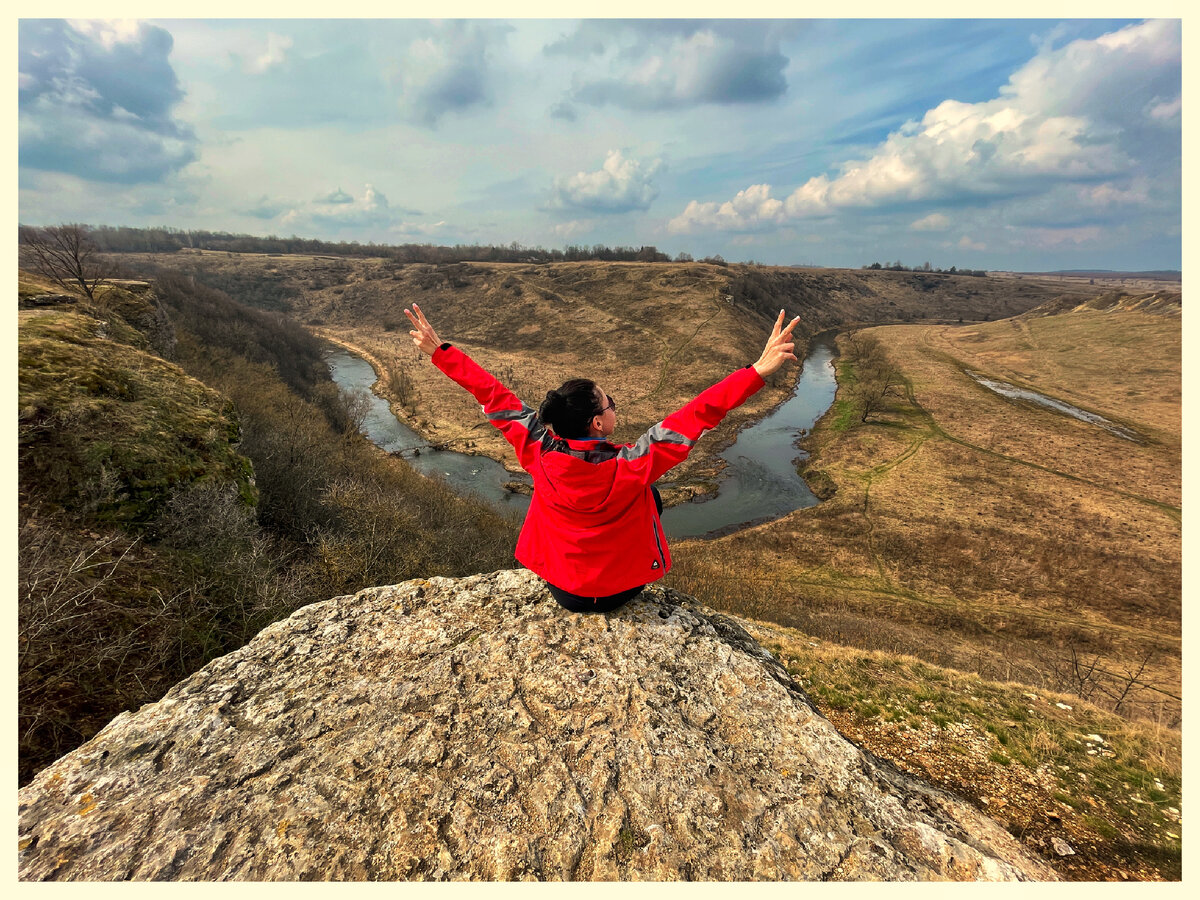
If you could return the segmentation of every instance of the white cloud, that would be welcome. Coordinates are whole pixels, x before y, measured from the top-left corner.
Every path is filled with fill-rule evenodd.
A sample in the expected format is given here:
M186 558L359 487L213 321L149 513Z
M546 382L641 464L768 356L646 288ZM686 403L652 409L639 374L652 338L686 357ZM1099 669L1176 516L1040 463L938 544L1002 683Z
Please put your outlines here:
M478 20L453 20L431 24L432 33L412 40L400 50L395 78L401 93L401 106L414 121L429 127L434 126L445 113L489 104L491 100L490 78L492 49L509 27Z
M631 158L627 158L618 150L610 150L600 170L591 172L581 172L555 180L550 207L559 209L574 208L606 213L615 213L647 209L658 194L658 189L651 179L663 168L661 160L653 160L645 164Z
M594 220L588 219L579 219L553 225L553 233L557 236L563 238L570 238L576 235L590 231L595 225Z
M141 21L134 19L68 19L68 24L77 32L100 44L104 49L110 51L119 44L134 44L139 42L141 34Z
M961 237L956 246L961 249L965 249L977 251L984 251L988 248L984 243L975 241L965 235Z
M1151 119L1158 121L1169 121L1179 117L1182 109L1182 96L1180 95L1173 100L1162 102L1155 98L1149 109L1148 114Z
M910 228L915 231L944 231L949 227L950 221L948 217L939 213L933 213L911 223Z
M164 29L136 21L26 19L19 22L19 142L21 167L33 170L66 172L92 181L131 184L160 181L195 160L197 140L191 126L177 117L176 108L184 95L170 61L172 38Z
M347 204L355 202L353 196L344 191L339 187L333 191L319 196L314 201L321 204Z
M318 198L314 201L294 206L281 216L279 223L295 227L306 226L317 226L336 230L368 226L373 227L388 227L393 225L393 214L386 196L367 183L359 197L347 195L339 189L333 194Z
M1150 202L1148 185L1138 182L1126 188L1107 182L1096 185L1084 186L1079 191L1079 199L1082 205L1100 209L1107 209L1115 207L1142 206Z
M248 55L243 58L243 68L247 73L256 74L261 74L272 67L281 63L285 60L287 51L293 44L292 38L270 32L266 37L266 48L254 56Z
M683 234L707 230L738 231L753 231L781 224L785 219L783 202L770 197L770 185L758 184L739 192L732 200L720 204L712 202L707 203L689 202L683 213L668 222L667 231L673 234Z
M715 229L744 231L849 209L884 209L904 205L968 199L983 203L1040 193L1059 183L1132 178L1146 168L1178 166L1178 156L1155 148L1162 143L1160 122L1176 113L1176 101L1162 101L1179 78L1181 34L1177 19L1130 26L1095 40L1077 40L1058 50L1045 50L1013 74L995 99L977 103L946 100L893 133L866 158L842 163L837 174L813 176L782 201L770 198L764 185L754 185L724 204L692 202L668 227L675 232ZM1153 142L1146 139L1146 130L1153 125L1160 136Z
M421 237L427 237L437 234L443 230L447 224L445 220L432 223L417 223L406 221L393 224L389 229L390 233L398 236Z

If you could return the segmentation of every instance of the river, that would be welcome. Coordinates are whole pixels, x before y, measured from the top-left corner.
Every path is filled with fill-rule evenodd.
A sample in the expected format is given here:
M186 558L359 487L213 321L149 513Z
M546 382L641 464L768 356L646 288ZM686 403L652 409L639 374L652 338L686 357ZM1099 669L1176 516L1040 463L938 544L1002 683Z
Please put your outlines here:
M836 389L830 341L817 339L811 346L792 396L762 420L739 431L736 442L720 454L727 462L716 498L681 504L664 511L663 524L670 537L696 536L732 530L736 527L780 517L795 509L812 506L819 502L796 471L794 461L807 455L794 446L802 431L809 430L832 403ZM514 475L490 458L431 448L427 442L393 415L387 403L370 389L378 376L368 362L338 347L325 354L333 379L345 393L362 393L369 403L361 431L386 452L400 452L414 469L427 476L443 478L454 489L480 497L499 509L522 517L530 498L506 489L503 484L516 481L530 482L527 474Z

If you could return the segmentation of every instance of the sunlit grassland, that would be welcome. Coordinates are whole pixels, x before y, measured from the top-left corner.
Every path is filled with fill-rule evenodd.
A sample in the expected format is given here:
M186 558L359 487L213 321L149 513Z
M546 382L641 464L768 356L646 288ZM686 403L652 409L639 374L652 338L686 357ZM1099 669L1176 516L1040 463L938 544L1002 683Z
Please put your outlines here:
M870 422L850 425L844 392L805 444L812 452L811 466L834 480L838 493L818 506L716 541L678 544L674 585L731 612L796 627L822 638L864 648L911 654L935 663L1043 688L1068 690L1126 714L1171 725L1180 716L1181 596L1179 418L1164 411L1179 393L1178 319L1132 312L1088 312L1031 320L1032 343L1021 337L1024 319L969 327L911 326L873 329L906 379L906 393ZM1046 392L1113 416L1145 437L1137 444L1063 415L1004 399L971 381L964 367L1015 380L1020 372ZM1103 400L1110 391L1136 391L1166 399L1149 408ZM1092 385L1099 371L1120 370L1103 384Z

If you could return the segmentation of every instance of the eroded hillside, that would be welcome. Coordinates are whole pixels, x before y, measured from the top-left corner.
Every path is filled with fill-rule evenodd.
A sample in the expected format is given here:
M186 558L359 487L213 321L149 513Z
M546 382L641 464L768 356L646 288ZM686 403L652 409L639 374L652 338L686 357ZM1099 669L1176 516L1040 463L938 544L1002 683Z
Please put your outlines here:
M782 307L803 319L796 333L803 340L819 332L853 323L986 320L1007 317L1079 288L1034 280L1002 283L995 279L927 273L805 269L692 263L406 264L390 261L189 251L184 253L121 256L127 266L175 266L247 300L284 311L324 335L359 350L381 370L380 392L391 398L396 411L431 440L481 452L513 465L506 443L492 430L482 426L473 400L414 354L402 309L418 301L444 339L455 341L536 407L547 390L579 374L596 379L619 403L617 440L631 440L707 386L756 358L774 317ZM715 473L710 455L727 443L742 425L760 416L786 397L795 376L794 366L780 373L696 450L676 478L710 480Z

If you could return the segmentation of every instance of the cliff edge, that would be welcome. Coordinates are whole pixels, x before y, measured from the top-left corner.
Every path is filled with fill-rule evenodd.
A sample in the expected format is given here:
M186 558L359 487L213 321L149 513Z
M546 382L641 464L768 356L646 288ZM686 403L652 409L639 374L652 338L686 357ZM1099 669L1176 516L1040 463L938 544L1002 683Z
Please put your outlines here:
M307 606L175 686L162 700L117 717L91 741L44 769L19 795L19 872L21 879L328 880L402 879L1054 880L1054 871L1028 855L1006 831L970 806L865 756L818 714L784 669L734 621L660 585L611 616L581 616L558 608L535 577L523 570L405 582Z

